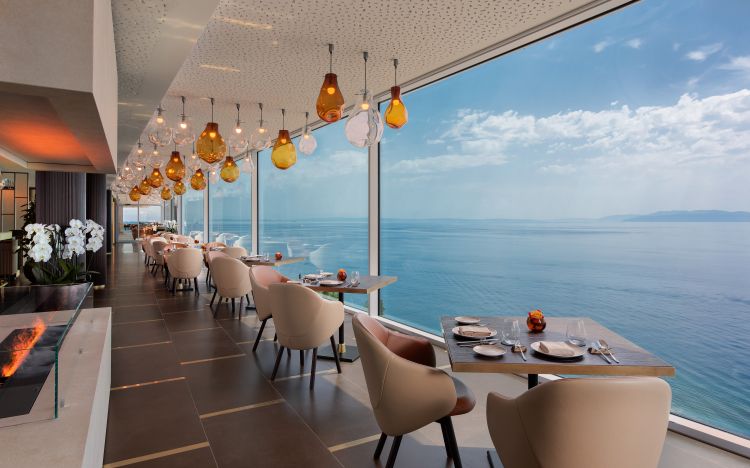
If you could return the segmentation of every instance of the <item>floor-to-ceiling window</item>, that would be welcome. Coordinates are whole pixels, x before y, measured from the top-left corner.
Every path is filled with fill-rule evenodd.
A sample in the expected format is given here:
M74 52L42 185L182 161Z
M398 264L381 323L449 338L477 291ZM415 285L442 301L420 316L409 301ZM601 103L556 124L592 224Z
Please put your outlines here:
M187 192L181 196L182 222L182 234L191 236L199 240L203 240L204 222L204 196L205 190L199 191L188 188Z
M275 168L270 159L270 149L259 153L258 164L259 171L260 209L259 228L260 232L259 251L267 253L281 252L284 256L303 256L306 261L279 268L284 274L296 278L300 274L316 272L320 270L336 273L340 268L365 274L368 266L367 193L368 188L367 171L368 154L366 150L352 147L343 134L344 122L337 122L314 131L318 144L315 153L307 157L298 151L296 164L286 171ZM368 302L366 296L350 294L346 296L347 303L364 308Z
M750 2L737 0L725 2L648 0L405 95L411 122L400 131L387 131L381 146L381 273L400 276L398 282L381 291L383 315L437 333L440 315L490 314L519 315L540 307L547 315L588 315L675 365L673 412L745 436L750 435L750 377L746 360L750 350L750 146Z
M209 196L209 240L221 242L231 246L242 246L250 252L252 249L251 228L251 175L242 172L240 178L231 184L220 180L209 184L208 192Z

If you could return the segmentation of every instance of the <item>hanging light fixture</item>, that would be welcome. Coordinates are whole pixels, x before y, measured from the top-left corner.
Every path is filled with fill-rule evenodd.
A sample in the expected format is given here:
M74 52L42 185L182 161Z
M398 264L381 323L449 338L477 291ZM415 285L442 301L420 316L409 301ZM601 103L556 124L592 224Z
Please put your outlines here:
M240 118L240 104L236 102L237 115L236 124L231 134L228 138L228 144L230 151L236 155L240 155L245 152L248 148L249 143L245 133L243 131Z
M209 170L209 182L212 183L218 183L218 182L220 178L218 169L215 167L211 167Z
M391 94L391 100L384 114L386 124L391 128L398 129L404 126L408 121L408 112L401 98L401 93L400 88L397 84L397 73L398 59L393 59L394 69L394 86L390 88Z
M136 202L140 200L142 196L142 195L137 184L130 190L129 195L129 197L131 201Z
M257 151L261 151L270 147L272 143L272 137L269 131L264 127L263 114L263 104L259 102L260 116L259 127L255 129L252 135L251 135L249 144L252 149Z
M248 174L252 174L254 170L254 165L251 154L247 154L245 158L242 160L240 170L243 173Z
M168 201L172 198L172 194L170 189L166 186L164 186L161 191L160 195L162 200Z
M130 158L134 166L137 170L141 170L147 165L148 159L148 154L144 150L141 143L140 138L137 145L135 151L131 154Z
M142 195L148 195L151 191L151 186L148 179L144 177L140 184L139 183L138 187L139 190Z
M364 88L362 92L362 100L354 106L349 116L345 125L345 133L347 138L351 144L357 147L363 147L370 146L380 141L383 133L383 122L380 114L373 104L367 89L367 67L368 53L363 51L364 67Z
M193 151L190 157L187 162L187 165L190 170L194 172L202 167L202 161L195 151L195 144L193 144Z
M163 159L157 145L155 144L148 161L148 165L154 168L160 168L163 164Z
M149 184L154 188L158 188L162 186L164 179L159 169L154 167L148 179Z
M232 183L238 180L240 174L240 170L236 163L232 157L231 153L227 156L223 164L219 173L221 179L228 183Z
M192 119L185 114L185 104L186 100L185 96L181 96L182 108L182 112L177 126L174 127L173 140L175 144L180 145L189 144L196 140L193 127Z
M124 181L132 181L135 177L135 172L132 170L128 161L126 161L122 168L121 172L121 176Z
M173 134L173 129L168 126L164 115L163 114L164 109L160 106L157 109L157 114L153 117L146 130L149 141L155 145L162 146L166 146L171 142Z
M305 125L303 133L300 137L298 145L299 147L299 151L305 155L309 155L313 153L317 146L317 142L314 136L309 132L308 123L308 119L309 113L305 111Z
M207 184L205 176L201 168L195 171L190 180L190 184L192 189L200 191L205 189Z
M176 149L172 152L169 161L165 167L165 171L167 178L173 181L179 181L183 179L186 171L185 166L179 153Z
M282 109L282 128L279 132L271 154L271 158L274 165L279 169L286 170L295 164L297 159L295 147L291 140L288 130L285 129L285 109Z
M208 164L213 164L222 160L226 153L226 146L224 140L219 132L218 124L214 121L214 98L210 98L211 106L211 121L206 124L206 127L196 142L197 155Z
M326 122L334 122L339 120L342 116L344 105L344 99L337 82L337 75L332 72L332 64L333 44L328 44L329 54L329 72L325 75L316 104L316 110L319 117Z
M181 180L176 182L175 183L173 187L173 191L175 195L183 195L187 190L187 188L184 183Z

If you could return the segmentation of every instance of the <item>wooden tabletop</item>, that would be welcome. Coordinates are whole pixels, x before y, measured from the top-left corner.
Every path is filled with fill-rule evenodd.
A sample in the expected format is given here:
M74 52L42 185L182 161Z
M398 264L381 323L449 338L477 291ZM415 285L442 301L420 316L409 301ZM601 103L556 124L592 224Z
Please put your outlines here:
M251 266L275 266L273 267L284 265L296 263L304 261L306 257L290 257L284 258L277 260L273 257L269 257L268 261L263 260L259 258L239 259L244 263Z
M534 352L530 347L530 343L543 340L556 341L564 341L567 323L578 318L564 318L546 317L547 326L544 332L532 334L527 332L525 317L508 317L496 316L480 317L482 323L498 331L497 338L501 338L502 323L505 318L518 319L522 329L520 342L528 348L525 354L529 361L524 361L519 353L511 352L511 346L499 345L507 350L506 354L499 358L486 358L475 354L471 347L461 347L456 344L466 340L457 337L450 331L458 325L453 317L445 316L440 319L448 351L452 370L457 372L586 375L651 376L675 376L675 368L647 351L589 318L580 318L584 320L589 341L605 339L621 364L608 364L601 355L595 355L587 352L579 360L565 361L547 358Z
M341 286L325 286L306 284L304 285L315 291L322 292L354 293L355 294L367 294L373 292L397 281L397 277L393 276L381 276L361 275L359 284L355 286L351 286L351 280L347 279ZM335 275L330 277L325 279L335 279Z

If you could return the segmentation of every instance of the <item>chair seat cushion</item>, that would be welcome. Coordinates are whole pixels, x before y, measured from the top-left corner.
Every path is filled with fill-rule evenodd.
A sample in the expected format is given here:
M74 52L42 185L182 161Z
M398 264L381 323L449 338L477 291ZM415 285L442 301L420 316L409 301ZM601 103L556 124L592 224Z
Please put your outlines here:
M451 376L455 387L457 398L456 405L449 415L450 416L454 416L468 413L475 407L476 401L474 394L463 382Z

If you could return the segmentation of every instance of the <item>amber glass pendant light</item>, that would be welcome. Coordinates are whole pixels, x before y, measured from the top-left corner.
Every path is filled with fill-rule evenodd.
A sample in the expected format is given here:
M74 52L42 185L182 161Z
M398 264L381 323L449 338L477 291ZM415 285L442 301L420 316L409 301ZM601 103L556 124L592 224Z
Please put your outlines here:
M180 180L175 183L173 187L173 191L175 195L182 195L187 192L187 188L184 183Z
M295 164L297 159L295 147L291 140L288 130L285 129L285 109L282 109L282 128L279 132L277 139L272 151L271 158L274 165L279 169L286 170Z
M219 174L222 180L226 182L231 183L237 181L240 175L240 169L237 165L230 153L226 158L223 164Z
M305 125L304 130L299 140L298 145L300 152L305 155L309 155L313 153L317 146L317 142L314 136L310 132L308 126L308 121L309 113L305 111Z
M176 182L181 180L184 178L186 170L183 162L179 152L175 149L171 154L169 161L166 166L165 171L167 178L171 180Z
M148 179L144 177L144 178L141 182L138 187L139 190L142 195L148 195L151 191L151 186Z
M131 201L135 202L139 201L142 195L137 184L130 190L129 195L129 197Z
M190 179L190 184L192 189L200 191L205 189L207 185L206 178L202 170L203 169L197 169Z
M256 151L261 151L270 147L272 143L272 136L268 130L264 127L263 114L263 104L259 103L260 116L259 125L254 131L250 137L249 146Z
M401 97L401 92L400 88L397 84L397 73L398 59L393 59L394 69L394 86L390 88L391 94L391 100L384 114L386 124L391 128L397 129L403 127L408 121L408 113Z
M223 138L219 132L218 124L213 122L214 118L213 110L214 106L214 98L210 98L211 106L211 122L206 123L206 127L196 142L196 147L197 153L202 160L209 164L213 164L222 160L226 153L226 146Z
M167 186L164 186L161 191L160 195L162 200L168 201L172 198L172 194L170 190Z
M319 117L326 122L334 122L339 120L342 116L344 105L344 99L337 82L337 75L332 72L332 64L333 44L328 44L329 52L329 73L326 74L317 99L316 106L316 110Z
M154 168L151 173L148 180L152 188L157 188L161 187L164 181L162 174L158 168Z
M173 140L176 145L182 145L189 144L196 140L193 128L192 119L185 114L185 96L181 96L182 108L182 112L180 116L180 120L173 130Z

